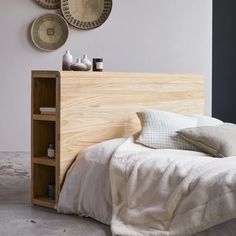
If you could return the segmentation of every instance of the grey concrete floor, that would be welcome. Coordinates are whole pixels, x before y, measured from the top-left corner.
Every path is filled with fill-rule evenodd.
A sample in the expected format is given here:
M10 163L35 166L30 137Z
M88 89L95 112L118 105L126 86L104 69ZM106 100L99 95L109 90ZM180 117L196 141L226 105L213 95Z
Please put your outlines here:
M81 218L77 216L61 215L56 213L56 211L30 205L30 158L28 153L10 153L2 152L0 155L0 236L14 236L18 235L23 236L111 236L110 228L91 219Z

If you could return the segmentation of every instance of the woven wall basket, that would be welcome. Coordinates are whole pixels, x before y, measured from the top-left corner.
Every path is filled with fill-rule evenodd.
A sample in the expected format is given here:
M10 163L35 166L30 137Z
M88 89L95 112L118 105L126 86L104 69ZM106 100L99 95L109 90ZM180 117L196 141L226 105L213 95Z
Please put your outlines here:
M35 0L38 4L45 8L50 9L56 9L60 8L60 0Z
M106 21L110 14L112 9L112 0L61 0L61 8L63 15L68 22L75 27L84 30L92 29L100 26Z
M63 17L57 14L45 14L34 21L31 28L31 34L32 40L36 47L37 47L42 50L47 51L52 51L57 49L61 47L66 41L68 37L69 33L69 28L67 23Z

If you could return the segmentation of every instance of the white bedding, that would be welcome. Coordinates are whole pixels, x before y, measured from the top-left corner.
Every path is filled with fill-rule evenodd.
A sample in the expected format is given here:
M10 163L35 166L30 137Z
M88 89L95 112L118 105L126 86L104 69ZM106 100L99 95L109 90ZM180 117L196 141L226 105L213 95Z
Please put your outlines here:
M68 214L76 214L93 218L105 224L110 224L112 213L112 204L110 183L109 170L110 160L113 153L126 139L114 139L91 147L79 153L78 157L69 170L59 198L59 202L57 208L58 212Z
M93 147L81 153L80 156L69 171L59 199L58 211L62 213L72 213L91 217L110 225L114 235L154 235L158 236L167 235L192 235L236 217L236 157L217 159L209 157L205 154L198 152L175 150L153 150L139 145L133 144L132 139L116 139Z

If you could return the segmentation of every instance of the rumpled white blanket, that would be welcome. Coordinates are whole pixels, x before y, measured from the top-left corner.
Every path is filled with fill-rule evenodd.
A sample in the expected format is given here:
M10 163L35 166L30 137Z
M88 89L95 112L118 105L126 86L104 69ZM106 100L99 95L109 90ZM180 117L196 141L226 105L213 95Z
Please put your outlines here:
M173 236L185 236L194 234L231 219L236 218L236 157L232 157L220 159L210 157L198 152L170 150L156 150L150 149L133 144L132 138L128 138L125 142L120 142L119 146L114 150L109 152L111 155L101 162L106 163L99 172L99 175L95 173L96 179L92 177L94 175L86 175L85 183L89 183L88 178L92 178L95 185L99 180L107 186L105 179L109 178L111 189L111 197L107 197L107 193L102 193L102 189L91 190L90 186L83 184L82 175L78 181L76 174L80 169L79 161L75 164L68 174L59 199L58 211L65 213L74 213L82 215L90 216L105 223L111 219L111 228L113 235L128 236L164 236L168 235ZM81 201L84 204L86 196L88 197L88 193L94 196L89 205L90 209L81 208ZM108 213L103 206L103 197L106 197L106 203L112 207ZM110 170L110 173L106 172L105 177L102 173L102 169ZM103 210L100 215L95 211L101 207ZM96 202L96 191L101 195ZM93 166L90 172L96 171L96 167ZM83 190L83 194L78 193L81 187ZM106 219L102 218L102 214L106 214ZM86 193L86 188L90 188L89 192ZM88 213L92 210L92 216ZM106 191L110 191L108 187Z
M173 155L166 153L163 155L158 154L154 151L138 151L132 150L133 144L128 140L119 147L113 155L110 167L110 173L112 193L113 210L111 226L113 234L129 236L133 235L162 236L169 235L178 236L191 235L236 217L236 157L218 159L205 156L198 156L198 153L188 155L187 152Z

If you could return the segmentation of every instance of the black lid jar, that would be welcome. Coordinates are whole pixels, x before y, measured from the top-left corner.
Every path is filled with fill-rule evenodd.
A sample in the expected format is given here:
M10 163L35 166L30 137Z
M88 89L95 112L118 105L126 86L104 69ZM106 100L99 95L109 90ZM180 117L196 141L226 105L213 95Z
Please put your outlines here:
M103 59L101 58L94 58L93 61L93 71L97 71L102 72L103 70Z

